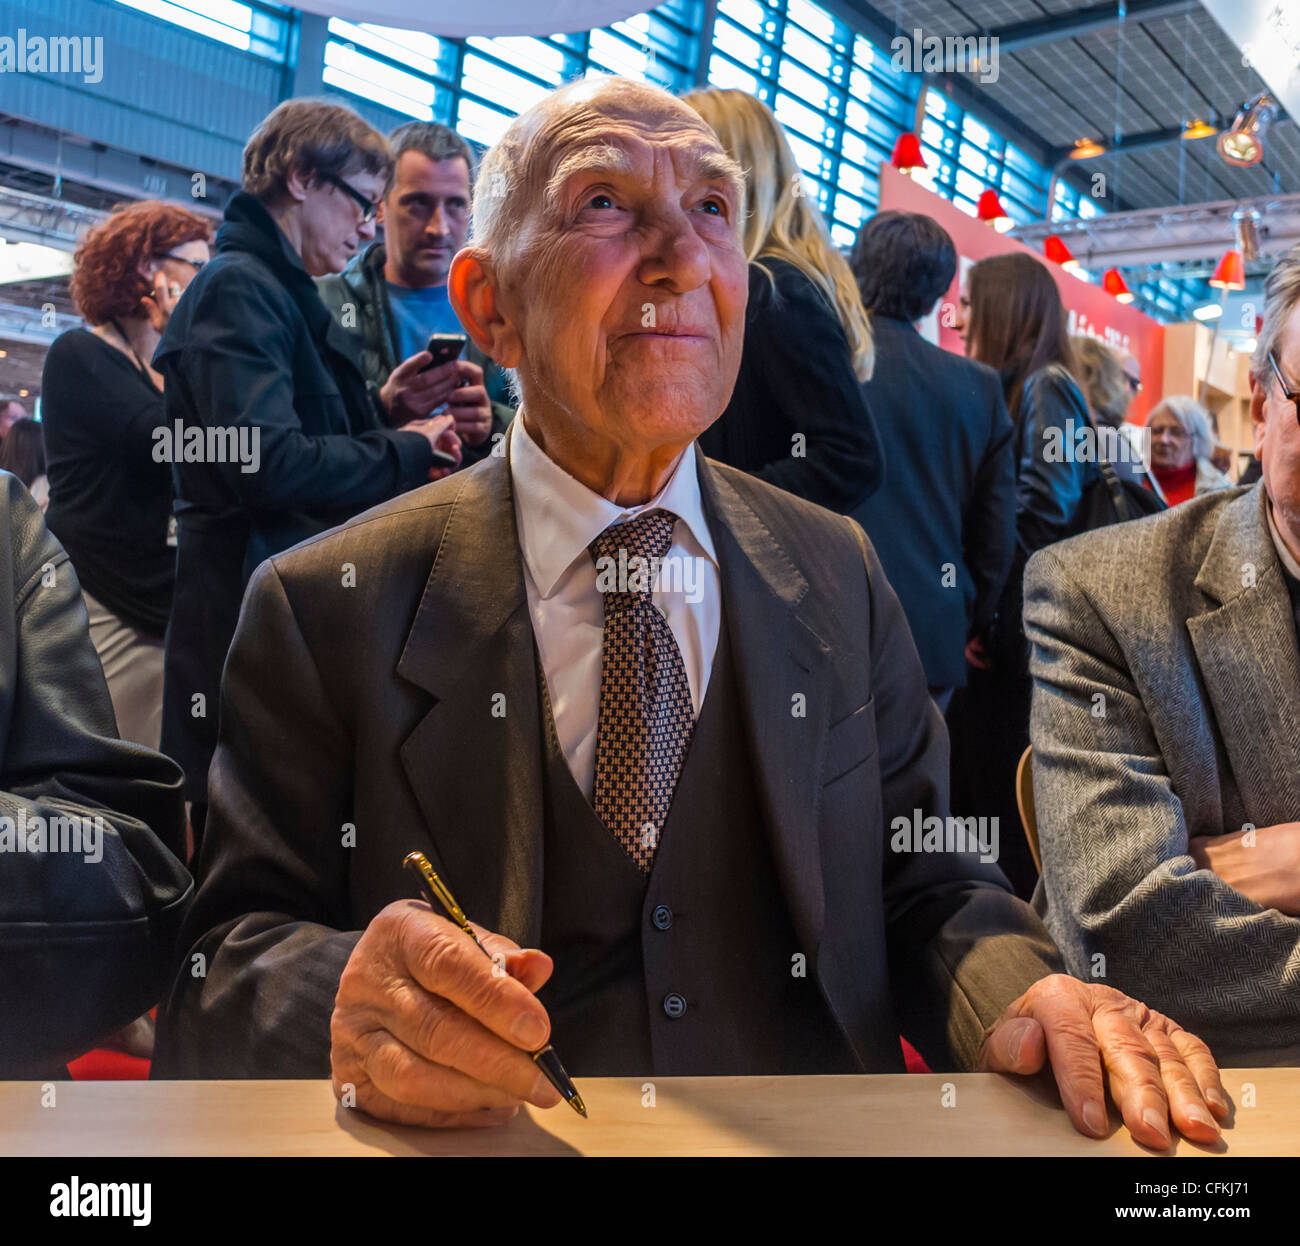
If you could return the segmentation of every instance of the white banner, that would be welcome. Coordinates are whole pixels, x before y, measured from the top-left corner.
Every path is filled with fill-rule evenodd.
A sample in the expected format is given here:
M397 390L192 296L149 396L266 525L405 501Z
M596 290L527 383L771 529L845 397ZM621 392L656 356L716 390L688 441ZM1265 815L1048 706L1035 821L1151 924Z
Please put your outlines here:
M654 0L554 0L482 0L468 5L464 0L295 0L296 7L311 13L429 33L447 37L544 35L575 32L606 26L654 7Z

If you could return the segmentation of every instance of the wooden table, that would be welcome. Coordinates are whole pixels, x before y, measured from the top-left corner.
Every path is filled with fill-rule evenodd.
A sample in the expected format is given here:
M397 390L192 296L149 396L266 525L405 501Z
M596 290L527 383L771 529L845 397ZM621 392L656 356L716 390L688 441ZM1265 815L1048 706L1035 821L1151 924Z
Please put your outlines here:
M390 1126L338 1106L327 1081L53 1082L55 1106L43 1106L40 1082L0 1082L0 1153L7 1156L298 1155L1058 1155L1103 1156L1147 1154L1116 1121L1108 1139L1089 1140L1074 1131L1054 1095L1039 1084L983 1074L878 1076L655 1078L652 1107L646 1079L578 1079L591 1118L584 1121L564 1105L548 1111L525 1108L511 1124L490 1129L443 1131ZM1217 1150L1177 1139L1172 1150L1180 1155L1300 1155L1300 1069L1227 1070L1222 1077L1236 1111Z

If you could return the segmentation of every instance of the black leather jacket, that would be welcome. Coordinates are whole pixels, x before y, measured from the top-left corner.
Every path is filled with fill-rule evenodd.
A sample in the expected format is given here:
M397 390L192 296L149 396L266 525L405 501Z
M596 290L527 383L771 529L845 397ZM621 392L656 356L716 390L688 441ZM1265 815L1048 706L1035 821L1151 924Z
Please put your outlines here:
M37 506L15 476L0 471L0 505L6 517L8 540L0 540L0 1077L45 1076L156 1004L171 970L174 938L193 887L188 872L163 846L160 837L180 839L184 824L181 771L173 761L140 746L120 741L102 668L89 638L87 612L69 557L47 529ZM100 820L88 837L80 819Z
M1016 519L1018 545L1024 561L1040 548L1064 537L1085 489L1100 474L1096 462L1078 460L1076 431L1091 426L1085 400L1079 387L1064 367L1051 363L1026 378L1016 428L1017 452L1016 488L1017 496ZM1064 447L1065 454L1054 453L1055 447Z
M995 663L1016 669L1027 679L1027 650L1022 627L1023 575L1026 562L1037 550L1065 536L1087 486L1101 474L1098 466L1076 454L1076 431L1089 425L1086 400L1067 368L1052 363L1031 374L1024 383L1019 413L1015 422L1016 470L1016 554L998 609L998 619L991 642Z

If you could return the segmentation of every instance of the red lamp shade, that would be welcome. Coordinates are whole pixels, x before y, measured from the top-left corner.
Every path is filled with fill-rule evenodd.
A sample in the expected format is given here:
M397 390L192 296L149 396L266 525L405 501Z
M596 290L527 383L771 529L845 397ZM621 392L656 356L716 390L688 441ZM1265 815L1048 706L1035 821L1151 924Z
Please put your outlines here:
M905 172L914 168L926 168L917 134L910 132L899 134L894 146L891 161L892 166Z
M1241 290L1245 288L1244 263L1242 253L1234 248L1224 253L1208 283L1210 286L1227 290Z
M1014 223L1004 210L996 193L993 189L986 189L981 194L977 202L977 218L991 225L998 232L1005 232L1013 227Z
M1132 302L1134 298L1118 269L1112 268L1105 271L1103 278L1103 289L1114 297L1118 302L1126 304Z
M1079 262L1075 259L1062 239L1056 235L1048 235L1044 240L1044 249L1045 255L1048 260L1057 264L1067 271L1077 273L1080 268Z

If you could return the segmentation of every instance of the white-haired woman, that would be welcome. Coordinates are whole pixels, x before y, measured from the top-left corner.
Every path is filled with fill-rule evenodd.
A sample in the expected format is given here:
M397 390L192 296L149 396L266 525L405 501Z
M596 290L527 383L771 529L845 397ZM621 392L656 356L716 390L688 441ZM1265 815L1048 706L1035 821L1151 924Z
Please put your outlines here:
M1214 438L1209 415L1203 406L1190 396L1176 395L1165 398L1152 412L1147 425L1150 433L1152 471L1170 507L1205 492L1234 487L1233 481L1211 463Z
M749 293L741 367L728 407L698 441L705 454L833 510L850 513L879 487L885 470L879 436L859 384L872 374L872 340L867 316L849 264L833 245L822 215L808 195L798 163L783 130L765 103L738 90L705 90L682 97L714 130L722 146L745 170L745 211L742 242L749 262Z

